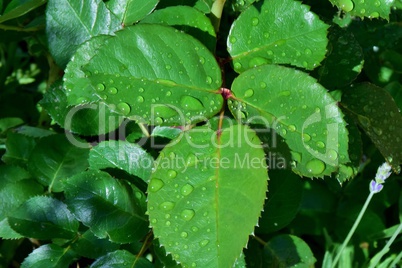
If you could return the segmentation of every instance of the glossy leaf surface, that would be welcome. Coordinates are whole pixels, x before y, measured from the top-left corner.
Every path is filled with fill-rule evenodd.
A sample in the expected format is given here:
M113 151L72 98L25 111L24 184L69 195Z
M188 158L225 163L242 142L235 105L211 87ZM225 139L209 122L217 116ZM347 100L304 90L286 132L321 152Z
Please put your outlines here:
M25 202L14 212L8 218L11 227L19 233L27 237L42 239L48 239L61 238L72 239L78 231L79 223L67 208L65 204L58 200L53 198L42 196L38 196L30 199Z
M115 14L119 19L121 23L128 26L142 19L153 10L159 1L160 0L150 0L146 1L140 0L111 0L107 2L107 6L111 12Z
M101 257L94 262L90 267L91 268L147 268L152 268L153 266L150 261L144 258L139 258L135 256L129 252L125 250L117 250Z
M92 40L77 51L78 62L72 61L68 66L64 77L68 103L72 105L96 102L105 102L111 109L124 116L145 123L156 125L184 125L191 122L198 122L214 115L220 110L223 100L218 91L221 84L221 74L217 63L212 54L198 41L191 37L172 28L159 25L141 24L126 28L122 31L116 33L116 37L104 38L96 38Z
M68 267L73 261L76 256L74 252L71 250L63 248L58 245L54 244L46 244L48 245L43 245L33 251L24 261L21 266L21 268L44 268L42 267L53 268Z
M331 4L338 6L338 8L344 11L349 13L353 16L364 18L365 17L372 19L375 19L380 17L383 18L388 19L394 0L380 0L370 1L348 0L330 0Z
M117 17L107 9L105 3L101 0L51 0L47 2L46 23L46 31L50 50L56 62L60 67L64 68L77 49L80 44L93 37L103 34L112 34L117 30L121 28L121 23L118 17Z
M139 145L130 143L125 141L106 141L100 143L91 149L89 157L89 161L91 168L97 169L116 168L123 170L132 175L139 176L142 180L147 181L150 179L151 172L153 165L153 158L143 149Z
M100 238L107 238L113 242L122 243L132 242L138 240L147 233L147 223L145 215L145 196L133 185L125 181L113 178L108 174L101 171L90 170L77 175L66 180L65 186L66 202L73 213L84 225L88 226L95 235Z
M272 65L265 65L246 71L235 79L232 85L232 91L234 95L229 101L229 108L234 116L245 123L261 124L274 130L284 138L292 153L294 172L307 177L322 177L338 170L338 165L349 162L348 149L348 134L343 116L336 102L326 90L311 77L304 73L290 68Z
M245 126L236 125L222 130L220 135L208 128L195 128L182 134L163 150L157 161L157 167L148 186L148 211L155 236L165 248L167 252L172 254L173 258L184 266L225 267L233 265L247 242L249 236L257 222L264 202L268 179L264 153L259 140L254 131ZM240 221L243 228L238 228Z
M288 64L310 70L316 68L323 59L326 53L328 25L321 21L318 16L310 11L308 6L303 5L299 2L291 0L273 0L271 1L262 1L255 4L244 11L235 21L232 25L227 42L228 50L233 60L233 64L235 71L239 73L253 67L265 64Z

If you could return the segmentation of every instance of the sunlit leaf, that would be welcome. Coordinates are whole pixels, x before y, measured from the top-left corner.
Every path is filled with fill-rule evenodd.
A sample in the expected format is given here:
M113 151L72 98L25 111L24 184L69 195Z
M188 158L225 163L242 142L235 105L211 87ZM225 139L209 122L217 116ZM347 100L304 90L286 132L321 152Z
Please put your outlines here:
M267 128L271 128L284 138L292 153L294 171L304 176L311 177L321 177L337 171L340 164L349 162L348 149L348 134L343 116L335 101L327 91L311 77L304 73L293 69L272 65L266 65L248 70L235 79L232 85L232 91L234 96L229 99L229 108L234 116L245 123L261 124Z
M338 8L344 11L349 13L353 16L364 18L365 17L372 19L375 19L380 17L388 20L389 16L394 0L380 0L370 1L348 0L329 0L332 4L338 6Z
M321 21L318 16L310 11L308 6L303 5L299 2L291 0L273 0L271 1L260 1L244 11L235 21L232 25L227 42L228 50L233 60L233 64L235 71L239 73L256 66L272 63L281 64L288 64L310 70L318 66L323 59L326 53L328 25Z
M142 19L153 10L159 1L160 0L149 0L145 1L141 0L111 0L106 3L109 10L117 16L122 24L126 25L130 25Z
M247 243L248 237L256 224L265 198L265 193L268 179L264 154L259 140L254 131L245 126L235 125L216 132L208 128L195 128L182 134L163 149L157 161L157 167L148 186L148 211L155 236L175 260L186 266L224 267L233 265Z
M152 263L148 260L144 258L139 258L135 256L129 252L125 250L117 250L101 257L96 260L89 268L149 268L153 267Z
M73 61L67 66L64 85L67 89L67 99L69 104L76 105L84 103L103 102L113 110L122 115L141 122L156 125L183 125L201 121L214 115L221 109L223 100L218 90L221 84L221 73L215 58L200 42L186 34L162 25L141 24L126 28L122 31L116 33L116 37L93 39L77 51L78 61Z

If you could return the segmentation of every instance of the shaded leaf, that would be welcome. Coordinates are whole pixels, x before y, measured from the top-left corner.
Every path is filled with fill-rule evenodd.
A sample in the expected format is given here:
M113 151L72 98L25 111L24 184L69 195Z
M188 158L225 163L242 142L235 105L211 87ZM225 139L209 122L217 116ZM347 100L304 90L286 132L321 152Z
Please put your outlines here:
M369 83L365 83L354 86L348 89L343 92L342 101L342 105L347 112L353 117L370 138L385 158L392 166L395 171L399 173L402 162L402 131L402 117L396 104L388 92L381 88Z
M362 49L352 33L346 30L336 26L331 26L328 37L329 41L328 48L328 52L326 57L319 68L317 68L318 75L316 76L319 82L325 87L331 89L335 89L346 85L353 81L359 74L363 68L364 58Z
M92 39L89 43L77 51L76 57L80 59L69 64L64 77L68 103L72 105L77 105L81 103L104 102L113 110L126 117L155 125L183 125L201 121L215 114L221 109L223 101L218 90L221 84L221 73L214 56L198 41L191 37L172 28L160 25L140 24L125 29L116 33L116 37Z
M9 20L17 18L37 8L46 3L46 0L36 0L24 1L21 5L20 0L12 0L7 6L5 10L3 15L0 16L0 23L2 23Z
M65 204L56 199L44 196L38 196L29 199L25 202L15 211L8 218L11 227L19 233L27 237L42 239L52 239L59 238L72 239L78 231L79 223L67 208Z
M82 142L87 148L78 147L62 134L46 137L41 139L33 150L28 162L28 168L38 181L44 185L49 187L49 191L59 192L64 190L61 180L83 171L88 167L88 161L89 149L87 143Z
M264 206L264 210L259 221L259 226L256 231L259 233L272 233L285 227L294 219L299 209L302 198L303 190L303 186L301 178L290 171L284 170L270 170L270 178L269 191L267 195L267 200Z
M138 240L146 234L147 230L147 220L145 216L145 195L133 185L125 181L112 178L109 174L101 171L92 170L73 176L66 180L65 187L66 202L73 213L84 225L88 226L95 235L100 238L109 238L110 241L120 243L127 243Z
M344 11L349 13L353 16L364 18L365 17L372 19L381 17L382 18L389 19L389 15L391 11L391 8L395 0L381 0L369 1L347 0L330 0L331 4L338 6L338 8Z
M227 42L228 50L233 60L234 70L239 73L253 67L265 64L287 64L311 70L317 67L324 58L328 41L326 37L328 26L318 18L319 17L310 11L308 6L303 5L299 2L291 0L275 0L271 1L262 1L255 4L242 12L232 25Z
M201 12L194 8L187 6L176 6L172 7L168 7L164 9L157 10L151 14L141 21L141 23L157 23L172 26L179 30L181 30L192 36L202 42L211 52L215 52L216 40L216 36L215 31L210 19Z
M90 230L89 230L84 233L80 235L78 240L72 244L72 249L78 254L85 257L94 259L102 256L110 252L118 249L120 245L119 244L115 244L106 239L100 239L93 234Z
M204 13L207 14L211 12L211 8L213 4L214 0L160 0L160 2L158 5L158 9L165 8L171 6L178 6L180 5L191 6Z
M21 268L42 268L44 267L49 268L53 268L68 267L73 261L76 257L76 255L71 249L67 248L63 248L57 245L53 244L46 244L48 245L43 245L36 249L25 259L21 265Z
M14 240L22 238L24 238L25 237L15 231L11 228L7 219L8 218L4 218L4 219L0 221L0 237L5 240L10 239L10 240Z
M349 162L348 151L348 134L343 116L335 101L328 92L311 77L304 73L293 69L272 65L266 65L248 70L235 79L232 85L232 92L236 95L230 98L228 104L233 115L244 123L261 124L267 128L271 128L284 138L292 153L293 163L293 170L298 174L309 177L322 177L338 170L339 165Z
M2 161L8 164L26 165L28 161L30 155L37 142L35 138L17 133L11 132L7 134L6 145L6 153L2 157Z
M233 0L232 2L232 6L234 10L234 11L241 12L245 10L251 5L255 2L257 1L255 0ZM257 0L258 3L259 0Z
M182 266L172 259L172 255L171 254L167 254L165 248L162 246L160 244L158 239L154 239L152 245L153 243L153 250L155 254L157 257L158 261L160 261L162 266L165 268L181 268Z
M92 148L89 155L89 165L94 169L117 168L123 170L132 175L137 176L146 182L150 179L153 166L153 158L143 149L139 145L123 141L114 141L105 141Z
M314 267L314 264L316 261L312 252L308 245L301 239L295 236L291 235L280 235L273 238L265 245L264 250L264 263L266 267Z
M123 119L122 117L111 111L104 103L92 104L87 104L76 106L68 106L66 93L60 80L51 86L46 92L43 98L40 102L40 104L49 114L56 123L66 130L83 135L102 135L114 130L119 126Z
M155 236L175 260L186 266L224 267L233 265L247 243L248 237L257 221L264 202L268 178L264 154L260 141L254 132L246 126L236 125L217 132L205 127L194 128L182 134L163 149L157 161L157 167L148 186L148 211Z
M394 100L400 111L402 110L402 84L399 84L401 83L395 81L387 85L384 89L387 90Z
M9 117L5 118L0 118L0 134L2 134L8 130L19 125L23 124L24 122L21 118L15 117Z
M130 25L142 19L151 12L156 6L159 0L150 0L146 1L140 0L111 0L106 3L109 10L117 16L122 24L126 25Z
M80 44L93 37L103 34L113 34L116 30L121 29L121 22L115 15L108 10L102 0L49 0L47 4L46 19L46 32L48 40L49 48L57 64L62 68L64 68L77 49Z
M139 258L135 256L129 252L125 250L117 250L97 259L89 268L126 268L124 267L131 268L136 268L134 267L142 268L153 267L152 263L148 260L144 258Z

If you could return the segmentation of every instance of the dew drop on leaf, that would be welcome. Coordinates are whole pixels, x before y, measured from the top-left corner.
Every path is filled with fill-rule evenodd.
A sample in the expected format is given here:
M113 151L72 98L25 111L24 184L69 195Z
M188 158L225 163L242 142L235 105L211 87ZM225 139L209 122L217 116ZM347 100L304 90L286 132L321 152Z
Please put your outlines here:
M307 142L311 140L311 136L305 133L302 135L303 141Z
M259 24L259 19L256 17L252 19L252 25L255 26Z
M203 110L204 108L203 104L197 99L191 96L183 96L180 101L180 104L184 109L194 111Z
M336 160L338 158L338 154L335 150L331 149L329 151L328 149L327 156L330 160Z
M208 84L212 84L212 80L213 81L211 77L209 76L207 76L206 79L206 83Z
M205 247L209 242L209 240L207 239L200 241L200 243L199 243L201 247Z
M175 203L167 201L162 203L161 203L159 207L160 209L165 211L169 211L173 209L175 205Z
M265 58L261 57L255 57L251 59L249 63L249 67L251 68L266 64L270 63L269 62L269 60Z
M189 235L188 234L187 232L183 232L179 235L183 238L185 238Z
M177 176L177 172L174 170L169 170L167 174L167 177L171 179L173 179Z
M118 111L122 114L124 115L128 115L130 113L131 109L129 105L130 104L128 104L124 102L120 103L117 106Z
M101 83L100 83L96 85L96 90L99 92L101 92L105 90L105 86Z
M160 190L164 185L163 181L159 179L152 179L150 182L148 187L151 192L156 192Z
M289 125L288 128L289 131L294 132L296 131L296 126L292 125Z
M193 218L195 214L194 210L188 209L186 209L182 211L181 214L181 218L184 220L189 221Z
M244 96L245 97L247 98L253 96L254 94L254 90L253 89L249 89L245 91Z
M163 123L163 119L160 117L156 117L154 122L155 122L156 125L161 125Z
M241 63L237 62L235 63L234 64L234 69L236 69L237 70L242 68L242 67Z
M312 159L314 160L310 160L306 165L307 171L312 174L314 175L318 175L322 173L325 169L325 165L322 161L317 159Z
M186 196L192 193L194 189L195 188L191 185L189 184L184 185L181 189L181 194L184 196Z
M354 6L353 2L350 0L341 0L339 1L340 7L341 7L343 11L348 12L352 11L354 7Z
M117 95L118 89L114 87L110 87L108 90L109 94L115 95L116 93Z
M316 144L318 148L325 148L325 144L323 142L319 141L316 143Z

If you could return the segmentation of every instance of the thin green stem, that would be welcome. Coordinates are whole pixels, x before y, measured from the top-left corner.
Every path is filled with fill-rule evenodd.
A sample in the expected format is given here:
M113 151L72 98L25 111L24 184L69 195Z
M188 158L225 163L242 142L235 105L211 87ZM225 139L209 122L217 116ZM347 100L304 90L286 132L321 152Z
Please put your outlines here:
M219 31L220 23L224 6L226 0L215 0L211 8L211 21L214 27L216 33L220 32Z
M45 27L42 26L38 27L25 28L14 26L7 25L1 24L0 25L0 29L5 30L17 31L22 32L33 32L41 30Z
M138 125L140 128L142 132L146 137L150 137L150 135L147 128L146 128L144 124L140 123L138 123Z
M391 245L402 230L402 222L398 227L397 229L387 243L380 252L375 255L371 260L370 263L369 268L373 268L378 266L377 265L383 256L388 252Z
M350 230L348 234L340 248L333 262L331 267L334 268L339 260L341 256L343 251L349 242L351 238L358 226L370 202L372 198L375 193L371 191L365 202L354 224Z

